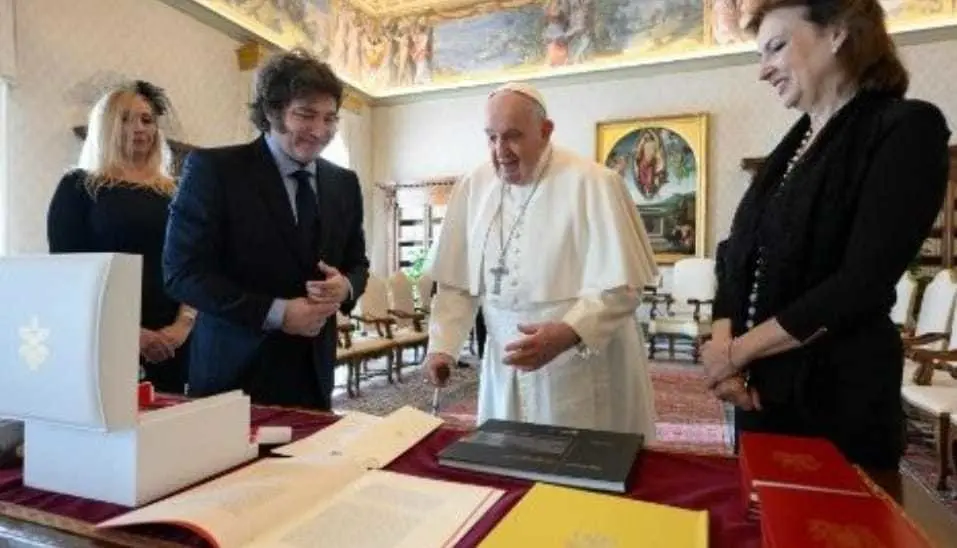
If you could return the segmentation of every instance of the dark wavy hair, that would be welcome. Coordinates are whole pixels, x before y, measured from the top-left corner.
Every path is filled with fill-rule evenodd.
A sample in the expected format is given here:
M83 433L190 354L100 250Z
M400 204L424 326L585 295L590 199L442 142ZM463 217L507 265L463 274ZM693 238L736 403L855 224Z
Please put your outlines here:
M165 115L169 110L170 106L170 102L164 90L161 88L149 82L142 80L137 80L132 83L132 90L139 95L144 98L151 107L155 116L159 117Z
M278 54L269 59L257 74L255 96L250 105L250 119L260 131L269 132L274 122L282 129L282 114L293 100L325 95L335 98L337 110L341 105L344 86L328 64L323 62L304 49L298 48L291 51Z
M805 7L805 19L818 27L823 27L834 24L843 24L847 30L846 42L837 53L838 62L862 89L883 92L902 98L909 86L909 76L898 55L896 47L887 30L884 10L877 0L759 0L749 14L746 28L752 34L756 33L766 15L777 9L787 7Z

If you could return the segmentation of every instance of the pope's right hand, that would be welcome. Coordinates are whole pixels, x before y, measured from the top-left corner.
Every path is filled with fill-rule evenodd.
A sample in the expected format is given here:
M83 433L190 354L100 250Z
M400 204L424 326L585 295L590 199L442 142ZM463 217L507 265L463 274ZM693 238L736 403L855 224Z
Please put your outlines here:
M285 308L282 323L282 330L288 334L309 337L317 336L329 317L335 314L339 307L339 304L329 303L323 304L313 302L306 298L296 298L288 301Z
M430 353L425 358L423 363L427 377L430 383L436 386L442 387L446 385L451 372L451 368L455 363L455 358L447 354L441 353Z

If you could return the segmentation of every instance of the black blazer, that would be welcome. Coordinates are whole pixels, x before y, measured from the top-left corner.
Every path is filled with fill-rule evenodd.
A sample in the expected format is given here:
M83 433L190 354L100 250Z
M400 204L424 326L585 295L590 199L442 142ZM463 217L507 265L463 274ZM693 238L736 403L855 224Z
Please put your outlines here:
M305 281L318 279L317 262L321 259L347 276L353 288L353 298L343 303L341 310L348 314L364 291L368 275L361 191L356 174L319 158L317 162L317 185L319 205L318 250L306 257L297 245L297 228L282 178L263 136L249 144L191 152L185 161L179 190L172 201L163 261L166 288L171 295L199 310L193 331L188 393L196 397L242 388L258 403L329 408L336 348L336 321L330 320L316 338L305 338L262 329L273 299L305 296Z
M718 292L714 308L715 319L730 318L735 335L744 333L757 245L764 244L766 263L756 304L756 324L773 316L790 335L805 343L801 348L754 362L749 367L752 385L759 391L768 413L783 409L800 417L810 434L828 435L852 455L869 444L877 452L899 442L889 439L900 434L901 340L888 315L895 300L894 286L917 253L941 207L947 184L949 131L941 111L927 102L900 99L876 92L862 92L832 117L781 187L782 175L809 124L807 115L801 118L767 159L747 191L735 215L729 237L721 245Z

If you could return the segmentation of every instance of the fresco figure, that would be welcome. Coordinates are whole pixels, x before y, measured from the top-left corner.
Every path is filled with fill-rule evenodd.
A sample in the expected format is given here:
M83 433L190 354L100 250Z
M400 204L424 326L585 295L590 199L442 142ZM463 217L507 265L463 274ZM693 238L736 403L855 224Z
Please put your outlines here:
M335 18L335 28L330 49L329 63L337 70L341 70L346 65L347 51L349 47L347 39L349 32L349 20L346 12L349 9L345 7L340 7Z
M569 27L569 9L568 0L548 0L544 8L544 12L546 24L544 36L546 45L546 61L549 66L560 66L568 63L569 55L568 43L566 38Z
M426 84L432 81L431 69L433 37L433 29L424 16L419 18L417 24L413 27L411 41L412 41L411 58L414 64L415 71L413 80L415 84Z
M711 22L712 28L712 38L714 43L720 45L726 45L741 42L745 37L740 21L742 16L739 0L715 0L713 6Z
M594 0L568 0L569 14L569 27L566 32L566 41L568 45L569 62L575 64L585 62L592 52L594 45L595 13L595 7Z
M395 77L394 84L401 86L405 86L410 85L413 81L413 67L411 63L412 41L412 21L408 19L401 19L398 24L395 35L396 46L395 53Z

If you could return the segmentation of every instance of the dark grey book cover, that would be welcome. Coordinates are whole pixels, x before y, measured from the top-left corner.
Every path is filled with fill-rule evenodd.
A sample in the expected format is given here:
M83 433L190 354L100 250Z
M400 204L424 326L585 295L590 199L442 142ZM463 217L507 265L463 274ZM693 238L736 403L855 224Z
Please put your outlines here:
M474 432L453 443L438 454L439 463L447 466L538 481L620 492L626 491L629 473L644 443L643 435L490 419L484 423Z

